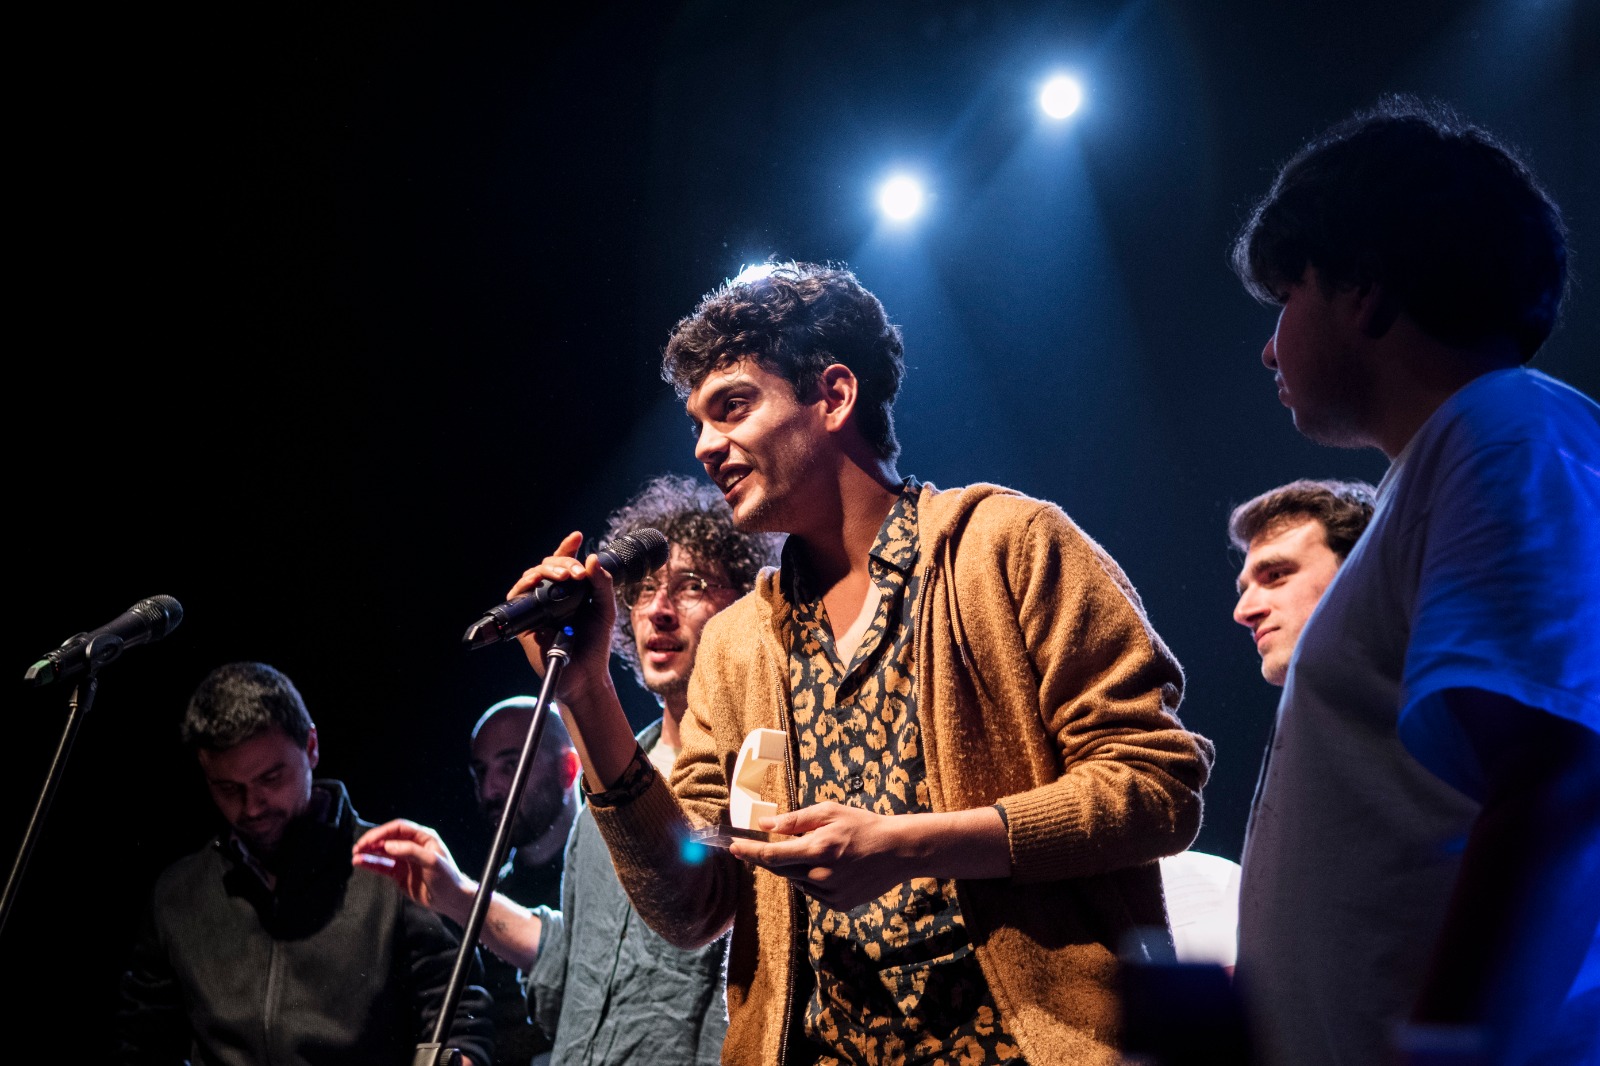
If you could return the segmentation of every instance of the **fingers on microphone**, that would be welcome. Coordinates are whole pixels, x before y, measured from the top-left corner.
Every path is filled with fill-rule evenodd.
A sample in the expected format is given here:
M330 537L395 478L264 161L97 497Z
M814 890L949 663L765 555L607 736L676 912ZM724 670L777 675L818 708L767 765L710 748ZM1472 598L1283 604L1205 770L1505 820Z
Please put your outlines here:
M513 599L532 589L534 585L545 576L544 568L548 560L546 562L526 569L509 590L506 595L507 600Z

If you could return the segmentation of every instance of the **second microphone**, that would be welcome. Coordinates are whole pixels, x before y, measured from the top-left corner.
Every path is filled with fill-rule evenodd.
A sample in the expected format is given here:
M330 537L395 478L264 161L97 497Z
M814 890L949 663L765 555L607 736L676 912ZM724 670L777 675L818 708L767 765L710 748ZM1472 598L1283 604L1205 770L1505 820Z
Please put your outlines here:
M524 631L563 622L588 600L592 588L587 580L552 581L547 579L539 582L530 592L493 608L468 627L462 641L470 648L476 649L510 639ZM657 529L643 528L621 536L597 553L599 565L618 583L638 582L667 562L669 551L668 539Z

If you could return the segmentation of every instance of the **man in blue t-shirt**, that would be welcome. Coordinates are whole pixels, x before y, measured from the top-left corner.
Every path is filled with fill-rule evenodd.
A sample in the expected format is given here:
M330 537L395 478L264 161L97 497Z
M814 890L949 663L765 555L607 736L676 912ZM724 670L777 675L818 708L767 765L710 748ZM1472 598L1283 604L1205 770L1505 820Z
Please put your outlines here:
M1392 1062L1593 1063L1600 1059L1600 574L1600 410L1588 396L1525 366L1551 333L1567 286L1564 222L1527 167L1492 136L1444 108L1396 96L1324 133L1287 163L1237 239L1233 263L1249 291L1283 310L1262 356L1299 431L1321 444L1379 448L1390 460L1370 527L1328 586L1289 666L1273 742L1251 817L1243 860L1238 974L1268 1063L1300 1066Z

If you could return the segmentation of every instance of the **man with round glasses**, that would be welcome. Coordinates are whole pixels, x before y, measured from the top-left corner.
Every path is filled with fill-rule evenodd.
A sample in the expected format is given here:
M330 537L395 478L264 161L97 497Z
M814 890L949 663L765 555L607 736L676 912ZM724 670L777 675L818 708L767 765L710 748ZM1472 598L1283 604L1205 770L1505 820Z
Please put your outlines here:
M649 576L636 584L625 586L622 594L623 604L631 610L642 607L648 609L650 603L664 588L670 600L681 610L698 606L714 591L731 587L725 582L717 582L692 571L673 572L665 565L658 574Z
M676 754L677 724L681 719L688 681L703 622L731 603L745 590L694 569L695 562L686 548L673 543L667 565L640 582L620 588L619 597L627 612L619 612L613 650L632 666L642 686L665 704L670 697L675 706L676 714L663 714L664 744ZM713 574L724 568L714 561L699 566Z
M567 842L560 910L523 907L495 892L481 932L482 945L522 971L531 1018L555 1040L550 1063L719 1063L727 1019L722 978L725 937L693 951L675 948L647 926L630 905L590 812L583 810ZM650 480L630 501L610 516L605 542L642 528L660 529L671 545L667 564L637 583L620 587L611 647L661 705L663 716L638 734L639 743L662 773L670 773L678 748L678 727L687 708L687 690L703 628L710 619L750 589L760 568L776 564L777 537L737 532L722 494L709 484L667 474ZM431 829L399 819L370 831L356 843L355 861L390 875L417 901L465 925L478 885L459 870L439 835ZM394 861L370 863L374 855Z

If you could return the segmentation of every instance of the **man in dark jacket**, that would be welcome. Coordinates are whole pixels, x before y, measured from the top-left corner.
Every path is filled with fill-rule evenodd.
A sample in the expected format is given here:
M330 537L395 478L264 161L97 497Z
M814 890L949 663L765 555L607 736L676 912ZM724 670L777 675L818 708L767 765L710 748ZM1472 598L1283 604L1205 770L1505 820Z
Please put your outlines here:
M119 1060L125 1063L257 1064L410 1063L418 1045L429 1042L460 943L433 913L409 901L388 879L353 871L347 858L354 839L371 824L359 820L340 781L312 779L319 755L316 729L294 684L268 664L226 664L209 674L191 698L182 726L183 742L195 751L209 791L228 828L203 848L169 866L155 884L148 918L123 981L123 1002L119 1014ZM487 992L471 983L464 991L445 1044L480 1066L490 1061L493 1043Z

